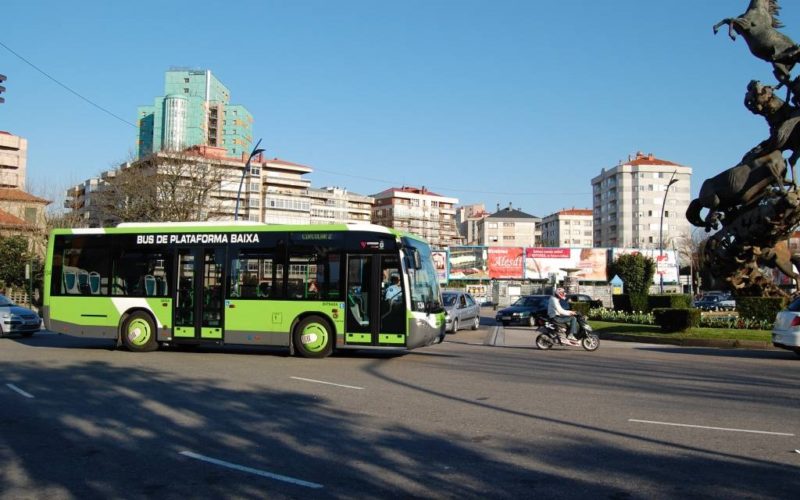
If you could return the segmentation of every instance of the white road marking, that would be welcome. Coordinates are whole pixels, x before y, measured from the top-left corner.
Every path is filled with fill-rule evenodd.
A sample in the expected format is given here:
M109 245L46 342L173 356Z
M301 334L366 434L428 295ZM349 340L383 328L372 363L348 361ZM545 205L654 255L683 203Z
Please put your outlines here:
M751 433L784 436L793 436L796 434L790 433L785 433L765 431L741 429L706 426L685 424L664 422L632 419L628 419L629 422L634 422L661 425L693 428L715 430L737 432Z
M199 460L216 465L248 473L297 485L315 489L323 488L323 485L273 473L220 460L205 456L189 451L182 451L178 454L191 458Z
M362 387L354 386L339 384L323 381L312 379L297 377L291 376L290 378L297 380L305 381L310 382L347 388L352 389L361 390L365 389Z
M6 386L23 396L29 398L34 398L34 396L27 392L21 389L15 385L7 382Z

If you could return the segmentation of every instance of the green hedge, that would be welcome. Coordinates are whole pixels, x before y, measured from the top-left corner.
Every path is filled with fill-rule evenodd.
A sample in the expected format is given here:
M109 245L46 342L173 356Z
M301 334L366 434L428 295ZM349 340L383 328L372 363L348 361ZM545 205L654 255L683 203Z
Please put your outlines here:
M787 306L787 299L776 297L736 297L736 304L737 310L740 318L749 318L761 321L774 321L777 313Z
M645 293L640 293L636 294L630 293L632 294L617 294L612 296L613 305L615 310L629 312L647 312L651 309L648 306L648 295Z
M588 317L589 312L590 308L590 303L586 302L569 302L570 309L577 312L582 314Z
M687 294L657 294L648 296L648 306L650 310L658 308L680 308L680 309L692 307L692 303L691 296Z
M699 326L701 317L700 310L692 308L656 308L652 310L655 322L660 327L663 333L684 331L690 328Z

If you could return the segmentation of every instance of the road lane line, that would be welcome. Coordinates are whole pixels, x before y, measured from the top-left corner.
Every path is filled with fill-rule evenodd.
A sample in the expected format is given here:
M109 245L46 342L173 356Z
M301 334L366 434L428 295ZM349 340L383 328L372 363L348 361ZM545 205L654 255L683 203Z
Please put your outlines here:
M265 471L232 463L198 454L190 451L182 451L178 454L191 458L227 468L249 473L263 477L315 489L323 488L324 486L320 484L302 480Z
M685 424L664 422L632 419L628 419L629 422L645 423L659 425L683 427L703 429L736 432L752 433L782 436L793 436L796 434L790 433L785 433L765 431L741 429L716 427Z
M365 389L362 387L346 385L334 383L318 380L291 376L290 378L292 379L310 382L340 387L359 390Z
M21 389L15 385L7 382L6 386L21 395L28 398L34 398L34 396L27 392Z

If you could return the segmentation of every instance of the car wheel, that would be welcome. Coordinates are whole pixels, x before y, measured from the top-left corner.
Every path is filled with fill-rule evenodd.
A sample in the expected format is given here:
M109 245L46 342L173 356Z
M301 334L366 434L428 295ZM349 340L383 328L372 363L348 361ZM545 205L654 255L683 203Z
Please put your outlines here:
M471 327L472 330L478 330L480 326L480 316L476 316L474 319L473 325Z
M452 333L457 333L459 326L458 322L459 324L458 318L455 318L453 321Z
M293 341L296 352L299 356L309 358L324 358L331 354L333 349L334 338L326 321L318 316L309 316L301 321L294 330L293 335Z
M137 311L128 316L123 325L121 334L123 345L129 350L133 352L149 352L158 349L158 343L156 339L156 328L152 318L149 314L143 311Z

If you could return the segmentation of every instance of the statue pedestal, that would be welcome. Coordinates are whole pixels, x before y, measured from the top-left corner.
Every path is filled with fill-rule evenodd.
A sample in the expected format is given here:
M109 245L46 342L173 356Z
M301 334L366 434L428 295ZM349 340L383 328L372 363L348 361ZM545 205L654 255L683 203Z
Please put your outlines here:
M578 293L579 289L579 278L575 275L581 268L562 268L560 269L568 274L564 279L564 289L567 294Z

